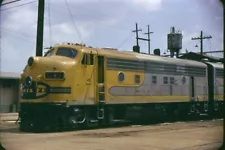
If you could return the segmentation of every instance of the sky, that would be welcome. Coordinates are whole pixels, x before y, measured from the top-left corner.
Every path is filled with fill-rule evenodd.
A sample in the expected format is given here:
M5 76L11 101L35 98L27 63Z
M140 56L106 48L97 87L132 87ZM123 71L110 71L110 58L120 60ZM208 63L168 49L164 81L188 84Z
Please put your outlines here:
M135 22L143 32L139 32L139 37L144 38L148 37L143 33L147 32L147 25L150 25L150 30L154 32L151 36L151 52L158 47L162 54L167 51L167 35L170 31L170 27L174 26L176 30L180 30L183 36L181 52L190 51L195 52L199 52L200 48L200 40L191 40L192 37L199 37L202 30L204 36L212 36L212 39L205 39L203 43L204 51L223 50L223 23L222 6L218 0L56 0L45 0L44 41L44 48L63 42L84 43L89 46L101 48L102 47L110 47L122 50L131 51L136 42L135 35L132 31L135 30ZM1 6L0 33L0 70L11 72L22 72L30 56L35 56L36 40L37 16L38 0L22 0L18 2ZM141 52L148 52L148 46L146 41L139 41ZM213 56L222 57L222 53L218 53ZM13 0L4 0L3 3L9 2Z

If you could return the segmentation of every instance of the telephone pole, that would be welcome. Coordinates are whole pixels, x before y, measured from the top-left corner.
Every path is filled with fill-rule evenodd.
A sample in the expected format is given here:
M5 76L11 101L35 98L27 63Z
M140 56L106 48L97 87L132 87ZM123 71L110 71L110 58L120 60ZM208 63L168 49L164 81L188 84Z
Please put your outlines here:
M225 108L223 111L223 133L224 131L223 138L223 145L219 148L222 149L220 150L225 149ZM225 45L225 38L223 38L223 58L222 60L224 69L225 67L225 61L224 63L225 59L225 49L224 51ZM225 18L225 0L219 0L222 2L223 6L223 21ZM225 80L223 80L223 87L225 90ZM225 94L223 94L223 102L225 102ZM223 37L225 37L225 30L223 30ZM225 22L223 22L223 26L225 29ZM223 71L223 75L225 78L225 71Z
M2 42L2 27L1 23L2 25L1 21L2 23L1 15L2 15L0 10L0 75L1 73L1 69L2 61L1 63L2 58L1 60L2 55L1 57L2 48L2 44L1 46ZM0 1L1 3L0 2L0 7L1 9L1 5L3 0ZM0 93L1 95L3 94L1 93ZM1 144L0 146L1 148ZM1 98L0 97L0 99L1 99Z
M131 31L134 32L136 32L136 41L138 48L139 46L139 44L138 39L139 41L138 32L141 31L142 31L142 29L138 29L138 24L136 22L136 30Z
M150 32L150 26L148 24L148 32L144 34L147 34L148 36L148 54L150 54L150 34L153 34L155 32Z
M138 33L140 31L142 31L142 29L138 29L138 25L136 22L136 30L135 30L131 32L136 32L136 39L137 45L133 47L136 49L139 49L136 51L140 52L140 49L138 40L142 40L147 41L149 42L148 45L149 43L148 47L149 45L149 54L150 54L150 36L151 32L149 30L149 25L148 28L148 33L145 34L148 34L148 39L143 38L139 38Z
M2 4L3 0L0 0L0 7Z
M44 22L44 12L45 0L38 0L38 17L37 28L37 32L36 47L36 56L42 56L43 42L43 38Z
M203 55L203 40L205 39L209 39L213 37L209 36L204 36L203 38L203 31L201 31L200 36L201 37L195 37L191 39L194 40L200 40L200 54Z

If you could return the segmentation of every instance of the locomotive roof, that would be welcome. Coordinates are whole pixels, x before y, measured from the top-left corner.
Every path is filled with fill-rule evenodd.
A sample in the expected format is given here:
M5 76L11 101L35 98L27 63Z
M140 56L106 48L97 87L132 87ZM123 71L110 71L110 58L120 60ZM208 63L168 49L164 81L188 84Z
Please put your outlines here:
M208 64L212 66L217 69L223 69L224 68L222 63L217 63L209 62L205 62Z
M124 59L142 60L144 60L158 62L170 64L177 65L182 65L195 66L202 67L206 68L206 64L204 64L204 63L192 60L188 60L175 58L162 57L162 56L151 55L138 53L131 51L119 51L114 49L106 48L108 49L101 48L97 48L87 47L83 45L77 45L73 44L73 45L62 44L57 46L61 46L72 47L76 49L79 49L85 52L90 52L91 50L94 54L96 53L101 55L105 55L105 56L117 58Z
M175 58L164 57L155 55L149 55L136 53L137 57L145 60L153 61L157 62L161 62L169 64L178 65L182 65L195 66L202 67L206 68L206 65L203 63L196 61L191 60L187 60Z
M187 60L174 58L162 57L163 56L151 55L138 53L131 51L120 51L110 50L98 49L98 53L104 55L114 57L122 58L127 59L131 59L142 60L158 62L177 65L182 65L195 66L202 67L206 68L207 67L204 63L196 61L191 60Z
M20 79L20 77L21 73L17 72L8 72L0 71L0 79Z

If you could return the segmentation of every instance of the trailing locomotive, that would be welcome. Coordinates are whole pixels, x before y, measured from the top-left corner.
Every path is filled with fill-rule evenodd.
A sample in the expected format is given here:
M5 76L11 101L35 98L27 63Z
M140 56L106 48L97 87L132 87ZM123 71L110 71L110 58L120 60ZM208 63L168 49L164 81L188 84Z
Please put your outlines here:
M19 115L21 120L20 127L21 130L32 129L37 129L45 127L52 128L62 128L82 126L91 126L97 124L110 124L115 120L135 120L139 119L146 120L151 120L159 118L170 119L183 118L189 115L197 116L201 114L208 114L214 116L220 116L222 113L223 99L223 65L219 63L201 62L163 57L132 52L123 52L111 49L100 49L88 47L78 44L72 44L68 43L55 46L46 53L44 57L30 57L21 77L22 85L22 94L20 102L20 110Z

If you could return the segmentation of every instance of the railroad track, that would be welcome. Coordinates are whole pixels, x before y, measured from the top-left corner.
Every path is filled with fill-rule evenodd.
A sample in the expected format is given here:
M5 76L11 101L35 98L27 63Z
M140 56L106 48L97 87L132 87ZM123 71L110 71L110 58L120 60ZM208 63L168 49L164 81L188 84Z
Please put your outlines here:
M195 117L191 116L186 119L172 120L162 121L164 120L154 120L146 122L140 121L131 122L131 121L118 120L114 120L113 124L109 125L98 125L90 127L82 127L72 128L68 128L61 130L50 129L38 131L25 131L28 132L32 132L36 133L43 132L61 132L68 131L85 130L101 129L114 128L121 127L141 125L160 125L173 123L182 122L186 123L194 121L201 121L201 120L205 121L209 120L207 121L214 120L208 116L204 115L200 115L202 116ZM13 123L19 124L19 122L14 121L9 121L11 125ZM2 125L2 127L6 126L6 129L8 125ZM219 118L214 118L217 119ZM0 129L1 130L4 128Z
M206 116L201 116L197 118L195 117L190 117L184 120L184 119L169 121L168 120L166 121L154 120L146 122L141 121L137 121L133 122L132 121L116 120L111 124L109 125L98 125L90 127L83 127L69 128L61 130L53 130L37 131L38 132L60 132L69 131L86 130L103 129L111 128L115 128L131 126L139 126L156 125L170 124L179 123L188 123L193 125L190 126L196 126L196 122L203 121L212 121L216 119L222 119L220 118L216 118L214 119L210 117ZM193 122L194 124L192 124Z

